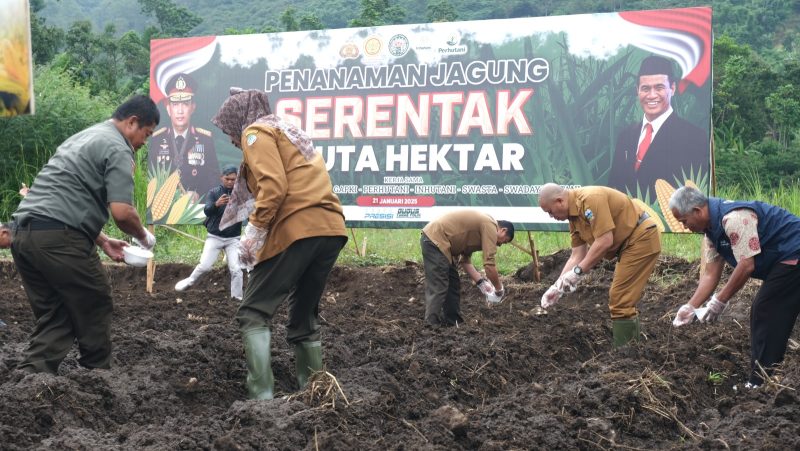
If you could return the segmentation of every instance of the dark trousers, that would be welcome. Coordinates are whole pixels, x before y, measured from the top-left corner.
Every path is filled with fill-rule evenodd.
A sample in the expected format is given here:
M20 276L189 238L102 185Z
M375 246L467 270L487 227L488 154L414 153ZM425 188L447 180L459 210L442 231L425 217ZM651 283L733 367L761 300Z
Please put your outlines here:
M288 298L288 312L287 341L291 344L319 340L319 302L329 275L341 250L346 242L346 237L333 236L307 238L294 242L283 252L259 264L250 272L243 300L237 312L236 317L242 333L255 328L270 327L275 311Z
M770 374L773 366L783 361L788 341L797 318L800 313L800 265L793 265L777 264L771 271L758 292L752 305L750 321L751 331L751 371L750 382L759 385L763 383L756 361Z
M431 325L452 325L463 321L460 308L460 281L457 267L453 265L431 240L423 232L420 241L426 282L425 293L426 310L425 315L425 321Z
M71 229L55 230L30 230L21 227L14 234L12 252L13 258L23 282L36 322L29 346L19 368L27 371L56 373L59 365L77 340L80 353L79 364L89 368L110 368L112 346L110 336L111 317L113 308L110 284L100 262L94 243L84 234Z

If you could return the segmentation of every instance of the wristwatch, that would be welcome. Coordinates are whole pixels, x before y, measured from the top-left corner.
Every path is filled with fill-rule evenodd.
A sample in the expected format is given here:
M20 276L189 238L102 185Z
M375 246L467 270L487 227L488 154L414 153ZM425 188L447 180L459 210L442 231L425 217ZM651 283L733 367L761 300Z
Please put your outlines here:
M577 265L573 268L573 272L578 275L580 276L581 275L584 273L583 269L578 265Z

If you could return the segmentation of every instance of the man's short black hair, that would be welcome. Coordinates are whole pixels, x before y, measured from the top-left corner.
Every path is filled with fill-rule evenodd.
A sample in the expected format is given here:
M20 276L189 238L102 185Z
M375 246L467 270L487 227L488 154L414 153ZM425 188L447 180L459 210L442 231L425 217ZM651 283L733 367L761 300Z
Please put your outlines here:
M497 223L498 223L498 227L507 229L507 235L510 241L508 242L513 241L514 235L515 230L513 225L511 222L504 220L498 220Z
M155 103L150 97L143 95L135 95L126 101L117 108L112 116L115 120L124 120L135 115L138 119L138 126L143 127L152 125L154 126L158 125L160 121L160 113Z
M675 75L672 62L668 59L660 56L649 56L642 61L638 75L640 77L644 75L667 75L669 84L676 83Z

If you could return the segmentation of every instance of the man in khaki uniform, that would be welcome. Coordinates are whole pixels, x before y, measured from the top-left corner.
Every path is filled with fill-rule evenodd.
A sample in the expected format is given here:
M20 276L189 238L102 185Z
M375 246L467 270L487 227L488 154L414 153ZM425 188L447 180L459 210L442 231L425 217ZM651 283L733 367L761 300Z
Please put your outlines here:
M452 325L463 321L460 310L460 282L457 266L459 262L490 303L499 303L505 293L495 266L495 258L497 247L512 240L514 235L514 225L507 221L496 221L489 215L473 210L462 210L448 213L429 223L423 228L420 241L426 280L426 306L425 319L428 325ZM474 251L482 251L486 279L472 265L470 257Z
M609 307L611 314L614 347L620 347L633 340L639 340L640 326L636 306L640 300L645 285L654 268L661 250L660 237L656 223L624 194L608 187L586 187L569 190L551 183L543 186L539 196L539 206L552 217L558 220L568 220L572 243L572 253L555 284L548 289L541 299L542 307L547 308L555 304L564 292L574 292L582 278L602 259L618 258L609 294Z

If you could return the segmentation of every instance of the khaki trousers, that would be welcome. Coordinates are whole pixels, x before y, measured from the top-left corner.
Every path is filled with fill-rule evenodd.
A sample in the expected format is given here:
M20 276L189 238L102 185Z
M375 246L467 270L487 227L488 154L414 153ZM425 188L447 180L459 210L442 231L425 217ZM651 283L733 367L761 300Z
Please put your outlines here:
M609 307L612 319L635 318L638 314L636 306L641 299L642 293L659 257L661 250L660 234L652 219L646 219L636 228L623 246L619 256L609 294Z

